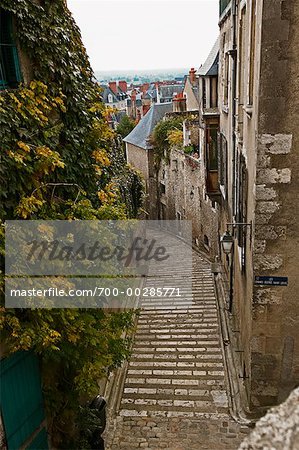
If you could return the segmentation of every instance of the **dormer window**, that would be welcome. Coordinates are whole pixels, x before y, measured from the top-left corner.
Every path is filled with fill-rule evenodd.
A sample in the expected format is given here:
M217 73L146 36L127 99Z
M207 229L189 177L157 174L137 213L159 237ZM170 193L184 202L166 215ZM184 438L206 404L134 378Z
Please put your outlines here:
M108 101L109 103L113 103L113 98L112 94L108 94Z
M13 27L12 14L0 8L0 90L10 88L17 88L19 83L22 79L21 74L17 49L15 40L14 36Z

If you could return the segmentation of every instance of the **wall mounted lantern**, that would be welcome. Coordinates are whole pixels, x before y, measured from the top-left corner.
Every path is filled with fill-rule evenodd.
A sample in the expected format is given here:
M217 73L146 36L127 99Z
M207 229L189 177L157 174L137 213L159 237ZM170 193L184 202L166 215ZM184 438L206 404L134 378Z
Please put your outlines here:
M234 237L227 231L226 231L220 240L222 246L223 252L227 255L231 253L233 245L234 239Z
M220 239L220 242L222 246L223 252L227 255L228 255L232 252L234 239L234 229L238 227L250 227L250 242L252 238L252 222L250 223L227 223L227 227L230 226L232 227L232 234L227 230L224 234Z

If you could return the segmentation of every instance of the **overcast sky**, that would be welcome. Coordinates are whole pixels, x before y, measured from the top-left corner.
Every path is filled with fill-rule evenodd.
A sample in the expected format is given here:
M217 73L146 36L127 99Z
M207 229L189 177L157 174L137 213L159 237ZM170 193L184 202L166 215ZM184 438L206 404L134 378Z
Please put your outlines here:
M84 44L87 50L93 69L101 71L139 69L189 68L193 67L198 68L205 60L218 35L218 0L129 0L67 0L68 6L81 30Z

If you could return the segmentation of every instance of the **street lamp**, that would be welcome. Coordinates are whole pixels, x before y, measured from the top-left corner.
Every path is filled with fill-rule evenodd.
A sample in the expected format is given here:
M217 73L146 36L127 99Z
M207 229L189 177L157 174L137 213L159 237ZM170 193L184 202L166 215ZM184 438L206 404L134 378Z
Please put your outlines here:
M227 231L226 231L220 240L222 246L223 252L227 255L229 255L231 253L233 245L234 239L232 235Z

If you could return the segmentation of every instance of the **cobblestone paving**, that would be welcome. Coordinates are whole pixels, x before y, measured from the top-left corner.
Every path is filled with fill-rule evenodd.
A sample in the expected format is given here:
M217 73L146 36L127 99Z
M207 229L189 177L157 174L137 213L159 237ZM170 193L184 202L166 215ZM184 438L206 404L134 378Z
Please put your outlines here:
M145 298L142 304L143 308L140 315L132 355L130 360L119 414L115 421L111 421L106 434L106 449L110 450L143 448L153 450L163 449L168 450L186 450L199 449L220 450L224 449L235 450L250 430L246 426L242 426L233 421L229 414L224 368L220 340L216 301L213 280L209 265L201 256L194 252L193 257L193 271L182 263L178 254L178 266L170 269L169 276L175 280L183 274L186 280L192 271L192 304L188 294L177 305L161 303L161 299L152 299L150 304Z

